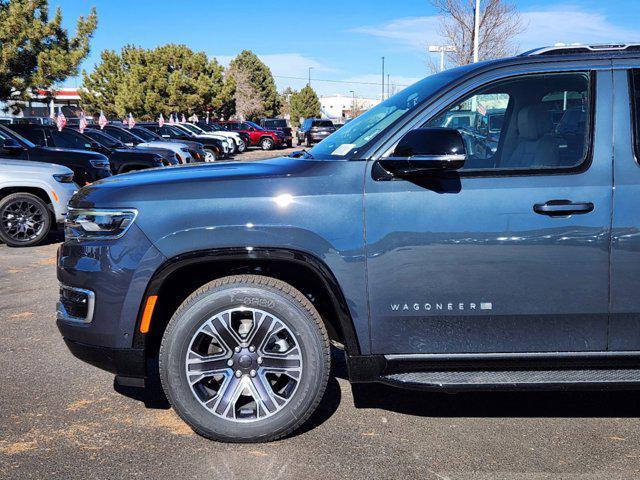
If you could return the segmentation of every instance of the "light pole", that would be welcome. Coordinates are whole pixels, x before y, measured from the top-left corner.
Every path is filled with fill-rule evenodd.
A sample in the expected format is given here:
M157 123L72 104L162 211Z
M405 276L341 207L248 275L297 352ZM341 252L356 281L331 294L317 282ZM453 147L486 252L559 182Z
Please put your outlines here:
M311 70L314 68L312 67L308 67L308 84L306 85L311 86Z
M443 71L445 68L445 61L444 63L445 56L445 52L455 52L456 50L455 46L430 45L427 50L431 53L440 53L440 64L439 71Z
M355 96L355 91L351 90L350 91L351 95L352 93L352 102L351 117L352 119L355 118L356 101Z
M382 84L381 101L384 101L385 85L385 58L383 55L382 60Z
M479 59L479 35L480 13L480 0L475 0L474 23L474 31L473 54L473 62L477 63Z

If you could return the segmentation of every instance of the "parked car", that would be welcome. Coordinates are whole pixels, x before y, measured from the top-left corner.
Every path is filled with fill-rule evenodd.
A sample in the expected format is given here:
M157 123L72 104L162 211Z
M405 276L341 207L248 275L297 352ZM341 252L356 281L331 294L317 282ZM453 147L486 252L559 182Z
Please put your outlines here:
M73 181L73 173L68 167L46 163L0 158L0 241L12 247L23 247L36 245L44 240L51 230L63 222L67 213L67 204L78 188Z
M286 119L270 118L260 118L259 121L259 125L263 128L267 130L281 131L284 135L284 142L288 148L292 147L293 136L292 135L292 130L288 123Z
M172 165L182 163L190 162L190 157L187 146L183 144L179 144L171 142L146 142L140 137L131 132L130 129L110 124L101 129L97 126L90 126L91 128L102 131L119 140L127 146L139 148L143 148L147 151L151 149L160 155Z
M282 132L271 130L267 130L252 122L247 121L243 122L231 121L219 121L218 124L230 131L243 132L249 135L249 145L254 146L258 146L263 150L270 150L282 146L285 140L285 136Z
M233 139L221 134L206 133L200 130L199 128L187 123L183 124L177 124L173 127L179 130L196 140L205 140L211 138L219 140L222 143L224 155L229 156L235 154L237 150L237 145Z
M220 125L213 123L209 123L200 121L195 124L205 132L214 133L233 136L234 139L237 144L238 152L243 153L246 149L250 142L250 137L247 133L241 132L233 132L226 129Z
M355 383L377 382L405 388L455 392L463 390L639 388L640 382L640 209L636 207L640 186L640 45L573 46L534 50L524 55L462 66L429 76L364 113L300 156L215 166L149 171L84 187L72 200L57 275L62 284L58 326L70 350L81 359L115 373L119 383L151 385L156 364L165 394L176 412L200 435L221 441L262 442L286 436L302 426L321 401L330 374L330 343L345 348L348 380ZM468 155L460 130L442 126L450 114L472 105L483 115L499 94L508 101L496 152ZM554 129L553 112L579 107L586 118L571 120L571 128ZM95 297L95 308L89 313L82 300ZM581 141L565 142L564 130Z
M163 139L163 138L152 131L137 125L131 129L132 133L133 133L141 138L146 142L170 142L179 143L185 145L190 158L185 159L190 163L197 162L203 162L206 155L203 144L195 141Z
M304 120L297 132L297 145L304 145L308 147L315 143L322 141L332 133L336 131L336 129L331 120L312 118Z
M74 181L81 186L94 182L112 175L108 158L101 154L94 152L37 146L32 142L6 127L14 127L19 124L0 125L0 157L7 158L58 164L68 167L74 172Z
M139 125L145 128L168 140L180 140L195 141L195 137L174 126L166 124L160 127L158 123L148 122L144 122ZM213 162L223 158L225 154L222 140L210 138L196 140L203 145L205 153L205 162Z
M53 126L30 124L12 125L13 130L37 145L47 147L57 147L67 149L95 151L104 155L109 159L110 169L114 175L142 169L166 166L170 163L153 150L149 151L127 147L116 139L98 130L87 129L84 135L71 128L65 128L61 131Z

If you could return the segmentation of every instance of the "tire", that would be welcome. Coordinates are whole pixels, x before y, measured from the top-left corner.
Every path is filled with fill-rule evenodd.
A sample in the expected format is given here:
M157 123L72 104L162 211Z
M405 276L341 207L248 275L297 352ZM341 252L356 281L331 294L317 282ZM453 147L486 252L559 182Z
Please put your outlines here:
M309 136L305 136L305 145L307 148L311 147L311 143L310 138Z
M288 140L286 144L287 146L287 148L292 148L293 144L293 141L292 140Z
M0 240L9 246L16 247L24 247L36 245L45 239L52 227L52 218L47 204L37 196L29 193L13 193L0 200Z
M268 137L265 137L260 140L260 145L261 149L266 151L271 150L273 149L275 144L273 140L274 139L272 139Z
M238 153L243 153L246 149L247 147L244 141L240 140L238 144Z
M330 368L330 352L327 332L316 309L304 295L287 283L266 276L241 275L221 278L203 286L186 299L172 317L163 336L159 354L160 378L167 398L180 417L197 433L209 439L226 442L267 442L286 436L304 424L319 404L327 384ZM250 328L240 353L230 347L241 341L239 336L248 315ZM268 371L275 365L271 362L279 362L292 371L291 376L273 374ZM206 366L224 377L220 381L212 372L209 377L194 372ZM213 350L215 361L207 358L206 365L198 355L210 355ZM210 332L227 339L220 343ZM258 345L253 354L250 345L254 340ZM225 345L223 353L215 353L220 345ZM233 391L232 401L225 401ZM239 324L236 315L244 317ZM266 398L260 404L256 398ZM227 329L230 324L235 334ZM256 395L259 390L265 395Z
M214 150L209 148L205 148L204 151L205 151L205 155L204 162L214 162L217 160L217 156L215 151Z

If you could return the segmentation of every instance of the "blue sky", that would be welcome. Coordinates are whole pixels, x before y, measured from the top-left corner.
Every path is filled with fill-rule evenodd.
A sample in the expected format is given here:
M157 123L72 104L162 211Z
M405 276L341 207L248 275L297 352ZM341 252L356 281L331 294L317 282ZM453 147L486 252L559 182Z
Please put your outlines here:
M66 27L74 30L77 16L87 13L94 4L98 8L99 26L92 44L92 53L82 66L90 71L104 49L118 49L128 43L149 47L169 43L183 43L195 50L203 51L225 64L243 49L253 50L269 65L280 89L289 86L300 89L307 82L283 77L306 77L309 65L313 67L312 84L320 94L348 93L353 89L358 96L376 96L381 88L373 85L322 82L318 80L335 80L357 82L380 82L380 58L384 56L392 84L408 85L429 73L426 45L438 42L436 12L427 0L355 0L307 2L292 1L164 0L145 1L139 0L50 0L51 7L62 6ZM539 46L562 42L589 42L640 41L640 0L586 0L566 2L518 0L516 4L527 27L516 41L522 51ZM67 80L65 86L79 86L80 79Z

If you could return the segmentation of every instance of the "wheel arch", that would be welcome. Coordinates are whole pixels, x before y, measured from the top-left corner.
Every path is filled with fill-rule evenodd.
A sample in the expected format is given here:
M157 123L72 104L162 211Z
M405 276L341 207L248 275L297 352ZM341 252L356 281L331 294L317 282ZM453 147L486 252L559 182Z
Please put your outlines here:
M197 251L178 255L164 262L151 277L139 308L133 342L135 348L144 348L148 357L155 356L167 324L175 310L193 291L212 280L231 275L246 273L269 276L283 280L301 291L317 308L330 335L331 339L343 344L349 355L360 355L360 347L354 325L342 290L335 276L324 262L311 254L293 249L273 248L256 248L249 253L246 248L224 248ZM140 324L146 300L150 296L157 295L158 299L151 321L150 331L146 334L140 333Z
M48 205L53 205L53 199L49 195L47 191L44 187L32 185L30 186L15 186L10 185L6 186L0 187L0 200L11 194L18 193L29 193L35 195Z

